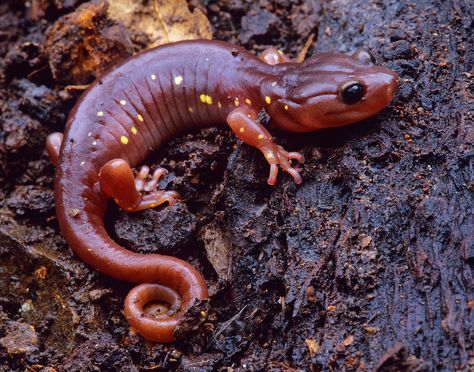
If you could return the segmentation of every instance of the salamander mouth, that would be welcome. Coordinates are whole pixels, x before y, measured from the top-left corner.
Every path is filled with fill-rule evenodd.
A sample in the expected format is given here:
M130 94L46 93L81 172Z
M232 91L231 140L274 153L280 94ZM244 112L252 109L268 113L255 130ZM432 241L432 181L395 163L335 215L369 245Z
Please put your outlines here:
M327 112L324 116L329 119L335 119L339 122L343 118L350 117L350 120L342 120L342 123L346 123L349 124L352 122L359 121L371 116L375 114L373 113L369 113L365 111L345 110L340 110L342 111L337 111Z

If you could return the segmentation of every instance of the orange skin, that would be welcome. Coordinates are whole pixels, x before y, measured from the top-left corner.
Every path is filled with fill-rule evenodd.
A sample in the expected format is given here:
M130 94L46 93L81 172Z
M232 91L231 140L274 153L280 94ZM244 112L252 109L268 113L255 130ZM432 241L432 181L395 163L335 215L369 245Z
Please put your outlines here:
M149 154L171 138L191 129L227 123L239 139L261 151L271 167L267 183L274 186L280 168L292 176L296 184L303 182L298 169L291 164L292 159L300 163L304 161L302 154L287 151L276 144L268 131L256 118L262 108L270 115L272 126L289 131L301 133L350 124L372 116L391 102L398 80L394 71L375 65L369 53L360 50L352 55L332 53L315 55L300 63L294 62L274 48L264 52L260 59L241 48L219 41L199 40L169 44L138 54L106 73L85 92L70 114L64 135L55 132L48 137L47 146L52 162L56 165L55 190L56 211L62 233L73 250L82 260L105 275L139 284L128 295L125 302L125 314L128 321L147 340L158 342L175 341L174 332L183 315L196 301L208 298L207 287L201 274L186 262L174 257L155 254L144 255L126 250L109 237L103 222L107 202L111 197L125 211L132 212L154 207L163 203L173 204L180 196L175 192L156 189L159 180L167 171L159 167L150 177L150 169L143 165L136 176L131 169L145 160ZM174 314L164 314L154 317L145 312L146 305L155 301L166 302L175 310Z

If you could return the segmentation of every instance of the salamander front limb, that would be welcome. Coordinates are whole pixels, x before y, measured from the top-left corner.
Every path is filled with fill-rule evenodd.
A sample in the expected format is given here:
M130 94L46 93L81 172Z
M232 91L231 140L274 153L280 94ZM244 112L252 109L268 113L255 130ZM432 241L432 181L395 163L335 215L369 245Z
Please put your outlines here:
M155 207L166 202L172 205L179 199L179 193L171 191L156 190L159 179L167 172L162 168L158 168L153 175L151 181L146 182L149 172L149 167L143 166L135 179L130 166L124 159L113 159L108 162L100 169L99 176L99 180L102 191L111 198L124 210L128 212L134 212ZM144 196L139 192L144 190L151 193Z
M227 122L230 127L237 137L247 144L251 146L255 147L261 151L270 165L270 171L267 183L270 185L275 185L277 179L278 167L279 166L293 177L295 183L299 185L302 181L298 168L293 167L290 161L295 160L300 163L304 163L304 156L296 152L288 152L282 147L274 143L270 134L257 120L257 114L251 108L237 108L230 112L227 118Z

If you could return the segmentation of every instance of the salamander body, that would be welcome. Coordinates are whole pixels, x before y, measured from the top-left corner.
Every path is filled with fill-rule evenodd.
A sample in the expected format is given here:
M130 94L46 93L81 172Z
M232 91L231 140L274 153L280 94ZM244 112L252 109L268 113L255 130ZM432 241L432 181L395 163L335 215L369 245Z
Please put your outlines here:
M278 52L270 51L259 58L239 47L222 42L200 40L173 43L140 53L111 70L91 85L76 104L69 117L64 134L54 133L49 136L47 145L52 161L56 164L55 197L57 215L61 230L69 245L82 260L102 273L117 279L140 284L127 295L125 310L127 320L148 340L166 342L174 341L174 331L182 315L195 301L208 298L205 280L191 265L177 258L155 254L145 255L126 250L111 239L105 229L103 220L107 202L111 197L123 210L131 212L153 207L165 202L172 204L178 197L177 192L157 190L157 183L166 170L158 169L150 176L148 167L143 166L135 177L131 168L141 163L163 143L184 132L207 126L227 124L241 141L260 149L270 166L269 185L275 184L279 167L290 174L296 183L302 182L298 169L292 166L291 161L304 162L301 154L287 151L275 143L266 128L256 118L263 109L271 118L271 125L292 132L306 132L349 124L372 116L391 102L398 81L394 71L375 65L369 53L360 50L351 55L333 53L315 55L300 63L294 62ZM165 301L178 310L174 316L164 315L153 317L145 313L143 307L148 303L155 300Z

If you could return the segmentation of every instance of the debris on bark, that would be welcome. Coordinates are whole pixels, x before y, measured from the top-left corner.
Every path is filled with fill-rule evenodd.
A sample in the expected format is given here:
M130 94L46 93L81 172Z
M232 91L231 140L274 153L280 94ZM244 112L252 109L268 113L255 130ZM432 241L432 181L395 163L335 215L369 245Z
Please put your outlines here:
M49 63L53 78L58 82L66 82L74 84L85 84L100 76L105 70L129 56L134 52L129 37L127 29L121 24L112 22L107 16L108 2L104 0L96 0L82 5L74 12L61 17L46 34L45 52L48 57Z
M207 18L200 8L196 8L191 11L186 0L177 0L173 1L163 0L152 0L148 6L144 8L141 3L134 0L115 0L110 3L108 14L110 18L123 23L136 36L137 42L140 37L147 36L145 41L140 40L144 47L150 48L163 44L182 40L195 39L212 39L212 31L211 26Z
M419 359L412 355L409 355L407 348L401 343L397 343L397 344L386 352L382 357L376 371L379 372L411 371L416 372L430 371L430 365L424 361Z
M4 348L11 355L24 355L33 353L37 351L38 343L38 337L33 326L16 321L9 321L2 326L1 330L6 335L0 338L0 346Z

